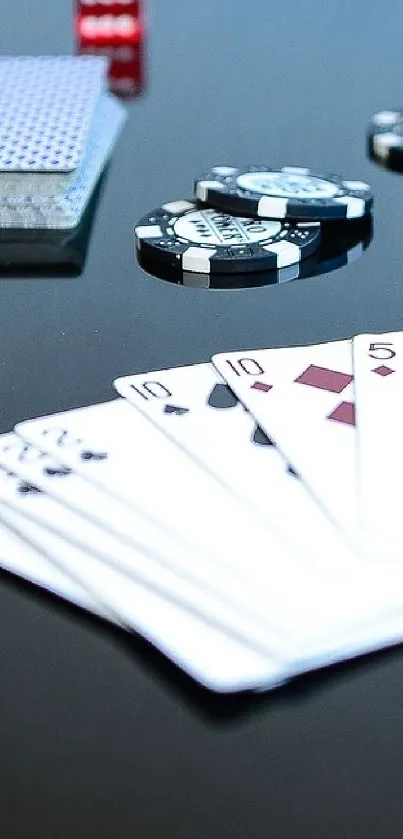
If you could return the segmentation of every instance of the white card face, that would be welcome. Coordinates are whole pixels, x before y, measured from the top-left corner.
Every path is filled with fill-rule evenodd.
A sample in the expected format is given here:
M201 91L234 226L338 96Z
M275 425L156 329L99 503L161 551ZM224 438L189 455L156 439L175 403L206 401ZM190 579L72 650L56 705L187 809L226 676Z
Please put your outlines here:
M230 500L191 463L186 455L176 449L144 418L123 401L111 403L23 424L16 429L25 439L47 450L83 477L92 481L125 504L152 515L153 530L176 524L176 533L183 540L188 533L184 552L179 553L175 547L177 562L183 558L180 572L189 567L189 558L196 558L196 565L207 576L211 562L214 575L221 570L220 585L236 603L241 604L241 594L253 598L255 617L269 617L276 625L283 626L285 603L290 603L286 625L290 632L303 623L308 634L310 625L316 628L318 612L323 608L326 613L325 634L331 622L325 594L315 597L315 607L306 608L306 602L321 588L330 585L327 568L320 569L318 562L309 565L297 554L295 546L286 549L276 533L269 535L266 526L260 528L256 519L251 520L243 515L241 505L234 510ZM92 450L108 453L107 460L83 459L81 453ZM332 570L333 587L340 584L340 570L335 563ZM166 545L166 533L162 532L161 553ZM172 494L172 475L175 475L176 493ZM199 544L195 552L193 537L196 532ZM200 547L205 543L205 556L200 557ZM161 521L155 521L153 511L158 511ZM339 621L340 611L334 614L335 623ZM30 473L37 483L42 479ZM55 485L45 487L53 493ZM212 554L212 533L215 550ZM64 496L65 504L72 500ZM80 498L75 491L71 497ZM139 483L133 484L133 475Z
M135 510L149 522L148 540L159 537L162 551L170 534L184 548L183 565L189 569L189 554L194 557L197 567L206 572L208 561L231 577L226 584L227 591L240 579L243 590L254 592L256 609L263 596L262 608L267 615L267 597L270 592L284 592L290 597L294 597L288 580L291 572L302 582L306 579L307 570L302 568L295 553L283 544L281 537L274 532L268 537L267 528L245 514L240 504L234 508L232 500L194 464L141 415L122 399L115 402L24 423L17 427L17 432L29 442L47 451L85 479L92 482L131 511ZM87 451L105 452L105 459L87 457ZM269 549L272 561L268 560Z
M314 495L318 504L323 506L333 521L356 547L362 546L363 535L360 529L357 502L357 479L355 437L355 413L351 342L345 341L306 347L266 350L216 355L213 360L217 368L265 431L273 437L283 454L300 474Z
M186 672L202 684L213 690L225 692L248 689L268 689L282 682L286 677L286 670L283 664L267 656L262 656L191 612L162 597L148 588L126 579L85 552L41 526L33 518L27 517L23 502L30 498L30 493L24 491L19 499L19 486L27 490L27 485L9 476L7 494L5 490L5 476L0 474L0 495L14 496L11 487L13 483L17 500L16 507L0 504L0 519L1 539L0 566L116 623L120 623L139 632ZM33 492L31 494L53 513L55 509L50 500ZM91 596L94 586L104 592L109 605L101 605L103 598ZM111 602L124 613L126 620L120 620L110 607Z
M367 643L378 645L386 630L375 630L375 625L385 621L385 615L395 613L396 597L400 606L395 583L365 569L365 574L351 569L347 591L344 576L334 573L321 576L316 567L312 569L281 554L281 543L275 543L254 524L252 534L248 529L251 520L242 518L242 508L231 506L227 512L239 548L244 543L241 568L247 566L249 585L243 580L244 596L257 583L260 589L253 602L254 618L260 617L260 625L242 626L243 635L276 647L284 659L297 661L299 669L346 655L346 650L362 650L363 632ZM173 446L168 447L170 463L163 451L168 442L143 417L122 401L116 402L20 424L19 433L42 448L46 447L57 459L77 472L131 509L140 504L138 487L143 507L149 497L156 511L168 516L170 523L178 521L178 510L185 515L179 522L181 528L192 519L192 503L205 514L195 525L198 538L202 543L204 532L211 526L209 505L216 485L209 480L198 499L194 469L183 473L184 463L189 468L189 458ZM234 551L227 559L227 585L233 590L234 578L238 579L240 558ZM263 615L259 613L259 606L266 607L266 625L270 624L269 638L267 628L265 638L255 635L262 626ZM260 555L249 547L256 535L264 552ZM219 529L224 507L222 503L213 530ZM190 545L187 554L188 567L195 558ZM283 646L274 631L278 626L282 629L281 642L286 637ZM172 492L172 475L175 475L175 498ZM159 466L154 473L150 468L152 464ZM196 566L202 567L197 557Z
M121 575L79 547L80 537L74 545L57 533L61 521L55 504L24 481L0 470L0 517L1 539L0 566L114 622L131 627L140 632L194 678L214 690L266 689L284 681L287 677L320 664L330 663L367 650L381 647L398 640L401 634L401 619L392 614L380 627L375 612L370 627L364 627L358 636L348 635L347 641L341 634L326 648L302 655L296 642L295 651L301 658L292 665L257 653L191 612L160 596L149 588L124 579L122 591ZM52 531L37 522L48 517L52 524ZM77 528L74 519L70 518L71 529L76 534ZM102 594L95 596L94 587Z
M383 551L401 557L401 500L395 481L401 472L402 456L401 433L403 412L401 402L403 375L403 332L380 334L365 334L356 337L353 342L354 368L356 395L357 446L358 452L359 496L363 525L373 540L377 540Z
M0 567L64 599L89 611L113 620L112 615L105 614L97 600L78 582L66 572L66 568L57 562L57 554L54 548L54 537L42 527L26 520L23 514L4 506L0 504Z
M29 201L22 195L4 199L0 203L0 226L6 228L31 228L72 229L78 225L99 178L111 154L125 119L125 112L122 106L110 96L104 95L97 110L91 144L87 147L82 161L65 190L63 186L57 195L50 199L40 195Z
M10 172L68 172L76 168L81 160L97 101L106 83L107 59L99 57L47 56L30 57L0 57L0 170Z
M127 521L120 514L113 535L101 528L113 515L113 500L96 493L95 508L90 510L91 521L79 515L80 508L88 510L88 499L91 489L73 475L66 474L51 458L41 458L31 446L27 447L12 435L5 435L0 440L0 465L16 474L28 483L46 491L48 485L55 497L69 505L68 509L48 497L45 505L41 496L34 493L23 500L24 511L51 530L62 534L67 541L91 553L101 561L127 577L148 586L161 595L200 614L206 620L268 655L281 648L288 649L286 639L287 629L284 625L284 618L270 591L263 596L256 586L248 586L245 576L240 579L216 567L194 548L182 549L163 532L153 539L153 529L142 530L142 519L131 512L131 539ZM129 595L129 604L117 600L113 605L117 614L123 615L128 623L132 618L132 602ZM104 602L110 602L105 596L108 590L103 589ZM125 529L120 537L119 532L121 522ZM15 509L17 501L14 494L12 502ZM42 477L47 473L47 481Z
M181 368L163 370L120 378L113 383L117 391L180 447L202 468L258 515L268 528L280 530L304 557L304 562L316 562L322 574L326 566L349 570L359 559L332 530L327 518L308 493L303 483L292 473L268 436L263 432L211 364L200 364ZM290 524L292 519L293 525L290 535Z

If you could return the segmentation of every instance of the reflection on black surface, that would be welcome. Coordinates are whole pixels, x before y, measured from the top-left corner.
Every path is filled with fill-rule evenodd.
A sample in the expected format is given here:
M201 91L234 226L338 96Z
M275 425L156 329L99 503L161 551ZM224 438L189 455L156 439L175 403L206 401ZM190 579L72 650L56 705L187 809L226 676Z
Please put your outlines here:
M322 237L317 268L315 275L326 274L357 260L369 246L373 238L374 230L373 216L369 214L362 219L351 221L342 221L322 224Z
M178 667L142 636L134 632L126 632L103 619L31 583L0 568L0 583L27 593L30 598L51 606L55 611L69 616L75 621L84 625L89 625L124 652L129 662L149 673L162 690L166 690L182 702L198 717L210 726L237 726L252 715L257 715L268 709L275 710L282 707L303 706L307 698L331 690L334 683L350 677L351 673L365 672L375 663L395 659L401 651L401 645L378 651L300 675L273 690L224 694L215 693L200 685Z
M170 283L194 288L223 289L258 288L326 274L336 270L358 259L369 246L373 237L373 219L371 214L362 219L348 222L344 221L322 224L322 239L320 247L316 253L299 263L277 271L214 276L207 274L201 274L169 268L155 261L145 258L143 254L138 253L138 262L142 269L152 276Z
M0 277L4 278L17 275L26 277L51 276L79 276L83 270L97 208L102 192L106 174L105 172L98 183L79 225L72 230L32 229L14 229L0 228Z

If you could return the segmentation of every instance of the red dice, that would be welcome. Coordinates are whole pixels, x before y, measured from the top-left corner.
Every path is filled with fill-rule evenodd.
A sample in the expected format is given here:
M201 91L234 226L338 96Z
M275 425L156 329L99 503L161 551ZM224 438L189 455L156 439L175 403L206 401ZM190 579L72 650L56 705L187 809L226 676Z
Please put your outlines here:
M78 15L90 15L92 14L98 16L108 14L119 15L123 13L127 13L132 15L137 18L140 13L140 0L78 0Z
M127 97L139 95L144 88L144 43L145 27L142 3L138 0L79 0L77 9L76 24L77 47L79 54L95 54L104 55L110 59L109 72L109 87L115 93Z
M137 44L142 40L144 33L144 20L140 0L79 0L76 20L77 38L81 46L117 46L131 44Z

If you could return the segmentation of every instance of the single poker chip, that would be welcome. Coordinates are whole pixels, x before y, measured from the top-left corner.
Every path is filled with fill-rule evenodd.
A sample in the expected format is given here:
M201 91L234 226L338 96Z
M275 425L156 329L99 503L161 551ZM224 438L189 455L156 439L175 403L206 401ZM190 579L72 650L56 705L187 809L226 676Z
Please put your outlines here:
M257 166L245 168L235 168L227 166L217 166L195 182L195 194L200 201L221 211L267 219L311 220L324 221L361 218L369 212L374 201L370 187L363 182L343 180L333 175L318 176L306 168L296 167L284 167L278 170Z
M398 171L403 171L403 109L398 110L387 110L379 112L373 116L369 125L367 138L368 142L368 152L371 159L383 165L388 168Z
M281 269L299 262L314 252L320 244L321 228L319 223L306 223L302 224L238 217L200 206L195 203L184 200L168 203L141 219L135 229L136 246L139 253L174 268L193 273L212 274L250 272Z
M255 288L286 283L299 279L305 279L330 273L359 259L371 243L373 234L372 215L355 222L341 222L329 223L322 235L320 248L302 262L281 269L249 273L223 274L214 275L203 273L194 273L171 267L140 254L138 259L140 267L151 276L169 283L197 289L211 289L232 290L244 288Z

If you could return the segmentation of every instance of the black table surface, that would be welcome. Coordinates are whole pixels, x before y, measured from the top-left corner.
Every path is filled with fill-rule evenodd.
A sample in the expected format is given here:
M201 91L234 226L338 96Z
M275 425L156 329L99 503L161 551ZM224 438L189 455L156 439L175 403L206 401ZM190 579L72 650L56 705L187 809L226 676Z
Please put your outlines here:
M362 331L403 329L403 179L372 164L365 156L366 123L374 111L401 106L403 6L392 0L383 7L371 0L317 2L206 0L155 1L149 5L148 84L142 96L128 104L129 121L118 143L95 218L85 268L80 277L11 276L0 279L0 431L26 418L114 398L111 383L116 375L207 360L217 350L301 344L340 338ZM306 679L269 696L217 699L196 688L138 639L128 637L3 574L0 583L0 835L6 839L53 839L80 835L100 839L154 839L355 837L401 837L403 763L402 652L398 648ZM319 172L332 171L371 183L375 192L374 240L362 259L328 275L264 288L226 291L184 288L149 277L136 265L133 254L133 225L145 212L167 201L192 196L192 177L213 164L243 160L278 165L305 165ZM74 52L71 2L3 0L0 13L0 51L4 54L46 54Z

